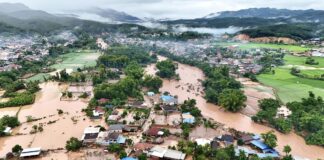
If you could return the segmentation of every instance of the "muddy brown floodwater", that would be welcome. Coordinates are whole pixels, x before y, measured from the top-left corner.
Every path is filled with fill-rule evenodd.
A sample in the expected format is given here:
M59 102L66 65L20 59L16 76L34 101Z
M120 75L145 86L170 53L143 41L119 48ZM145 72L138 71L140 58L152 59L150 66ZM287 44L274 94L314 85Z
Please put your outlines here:
M13 136L5 137L0 137L0 157L3 157L6 153L11 151L11 149L14 145L19 144L24 148L31 147L41 147L43 150L52 149L64 148L67 140L71 137L81 138L84 128L90 126L105 125L104 121L99 120L95 121L90 120L80 111L87 106L87 102L81 100L73 101L60 101L61 92L66 89L67 85L60 85L55 82L50 82L41 84L42 89L36 96L35 104L22 107L17 116L22 124L13 130ZM30 134L33 125L38 125L43 124L43 132L38 132L35 134ZM48 156L45 158L64 159L68 159L67 154L55 154L55 157ZM14 114L17 108L6 108L0 110L2 112ZM37 121L26 123L27 116L31 116L35 118L43 118ZM57 109L61 109L65 112L59 116Z
M232 113L223 111L219 106L209 103L207 103L203 96L201 83L198 79L203 80L205 77L202 71L198 68L187 65L181 64L179 63L177 71L181 79L180 81L172 80L163 80L163 87L159 90L162 92L167 91L174 95L178 96L180 102L190 98L196 99L197 105L205 117L211 118L218 122L225 124L225 126L241 131L255 133L260 134L274 129L263 125L261 125L253 122L250 117L247 116L240 113ZM290 145L292 149L292 155L297 156L313 159L324 158L324 148L318 146L310 145L306 144L303 138L294 133L284 134L274 131L278 139L278 146L275 148L282 153L283 147L286 145ZM146 73L154 75L157 71L154 64L147 66ZM159 57L159 60L167 59L164 57Z

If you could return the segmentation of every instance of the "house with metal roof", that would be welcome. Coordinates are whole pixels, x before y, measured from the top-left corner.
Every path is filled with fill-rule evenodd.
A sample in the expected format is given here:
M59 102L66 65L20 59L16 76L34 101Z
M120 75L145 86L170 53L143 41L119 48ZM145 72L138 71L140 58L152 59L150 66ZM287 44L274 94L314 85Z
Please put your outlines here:
M123 132L124 125L122 124L112 124L114 125L110 125L108 129L109 132L119 132L119 133Z
M23 149L23 150L20 155L20 158L24 158L29 157L39 156L41 153L41 149L40 147L38 148L31 148Z
M178 104L178 99L170 95L162 95L160 98L163 104L170 105L174 105Z
M100 128L98 127L89 127L85 128L85 129L81 139L84 143L91 143L96 141L96 137L97 138L100 131Z
M186 154L179 151L173 150L158 146L154 146L149 152L148 155L151 157L159 158L163 159L178 160L184 160L186 156Z

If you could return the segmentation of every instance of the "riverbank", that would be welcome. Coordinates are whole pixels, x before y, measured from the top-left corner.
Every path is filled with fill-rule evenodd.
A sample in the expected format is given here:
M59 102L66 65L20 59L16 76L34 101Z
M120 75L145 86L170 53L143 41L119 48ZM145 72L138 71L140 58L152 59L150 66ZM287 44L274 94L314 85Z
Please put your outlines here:
M160 90L161 92L168 91L173 95L177 95L179 99L180 103L189 98L194 98L197 102L197 106L201 111L201 112L204 117L211 118L216 121L225 125L226 127L233 128L239 131L259 134L267 132L274 129L269 127L259 124L253 122L249 116L244 115L240 113L236 113L226 112L218 106L207 102L203 97L204 96L201 81L205 79L205 76L201 70L196 67L189 66L184 64L178 63L178 68L177 72L179 75L180 79L179 81L173 80L163 80L163 86ZM318 146L308 145L305 142L303 138L294 133L285 134L275 131L275 133L278 139L278 147L275 148L282 153L283 147L286 145L290 145L292 149L292 154L296 156L305 157L312 159L323 158L324 148ZM153 75L156 71L154 63L146 68L146 72ZM195 86L196 90L188 90L188 86ZM166 58L159 56L159 61ZM200 88L198 93L197 88Z

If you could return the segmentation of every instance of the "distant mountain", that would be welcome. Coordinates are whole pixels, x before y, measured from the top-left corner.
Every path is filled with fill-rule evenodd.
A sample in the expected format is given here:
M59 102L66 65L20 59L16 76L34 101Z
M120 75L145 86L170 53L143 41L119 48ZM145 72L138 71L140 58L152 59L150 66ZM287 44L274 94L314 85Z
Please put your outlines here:
M244 9L236 11L226 11L215 13L210 14L202 18L225 18L229 17L246 18L250 18L255 17L268 19L283 18L289 19L292 21L296 21L303 22L301 21L316 22L323 22L324 24L324 11L322 10L315 10L311 9L307 10L290 10L286 9L266 8L251 8L247 9Z
M142 31L148 28L133 24L112 24L102 23L95 20L97 19L90 18L87 20L77 18L80 17L72 13L60 14L54 14L48 13L44 11L38 10L33 10L22 4L16 3L0 3L0 33L6 32L11 33L29 33L31 32L45 34L49 34L58 30L77 30L77 32L83 31L96 34L100 34L103 32L122 32L124 33L133 32L133 28L137 28L138 31ZM91 14L95 15L99 14L104 17L110 17L114 20L118 20L130 22L139 20L138 18L128 15L124 13L110 10L105 10L95 9L91 11Z
M124 12L117 11L113 9L105 9L96 7L92 7L92 8L81 10L75 11L71 14L78 15L78 17L82 19L93 20L104 22L114 22L119 23L117 22L126 23L134 23L143 21L139 18L128 14Z
M10 13L20 11L30 10L30 8L23 4L19 3L0 3L0 12L5 13Z

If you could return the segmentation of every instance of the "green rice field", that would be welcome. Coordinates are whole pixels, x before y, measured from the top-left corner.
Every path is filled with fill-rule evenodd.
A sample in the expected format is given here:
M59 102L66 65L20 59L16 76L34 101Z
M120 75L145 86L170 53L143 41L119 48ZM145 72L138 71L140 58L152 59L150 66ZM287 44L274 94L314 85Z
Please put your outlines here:
M76 71L75 70L78 68L88 67L95 66L97 58L100 56L100 53L90 50L80 50L82 51L73 52L66 54L60 56L59 59L62 61L49 67L54 68L57 70L61 70L64 69ZM27 81L35 80L39 80L42 81L44 76L47 77L51 76L50 75L46 73L41 73L27 79Z
M307 47L297 46L299 45L294 45L276 44L258 43L237 43L233 42L233 43L222 42L220 43L216 43L216 45L226 46L237 45L238 45L240 49L246 50L260 48L278 49L284 49L293 52L304 52L309 50L311 49Z
M290 55L285 55L284 60L285 60L285 64L288 65L298 65L311 67L318 68L324 68L324 58L322 57L312 57L316 62L320 62L319 63L318 65L311 65L305 64L306 58L307 57L301 57Z
M264 74L258 75L258 80L262 83L268 86L270 86L274 88L278 96L283 103L285 103L293 101L300 101L302 97L303 98L308 96L308 91L313 91L316 95L324 97L324 81L309 79L297 77L290 74L290 69L284 68L276 68L275 70L275 74Z

